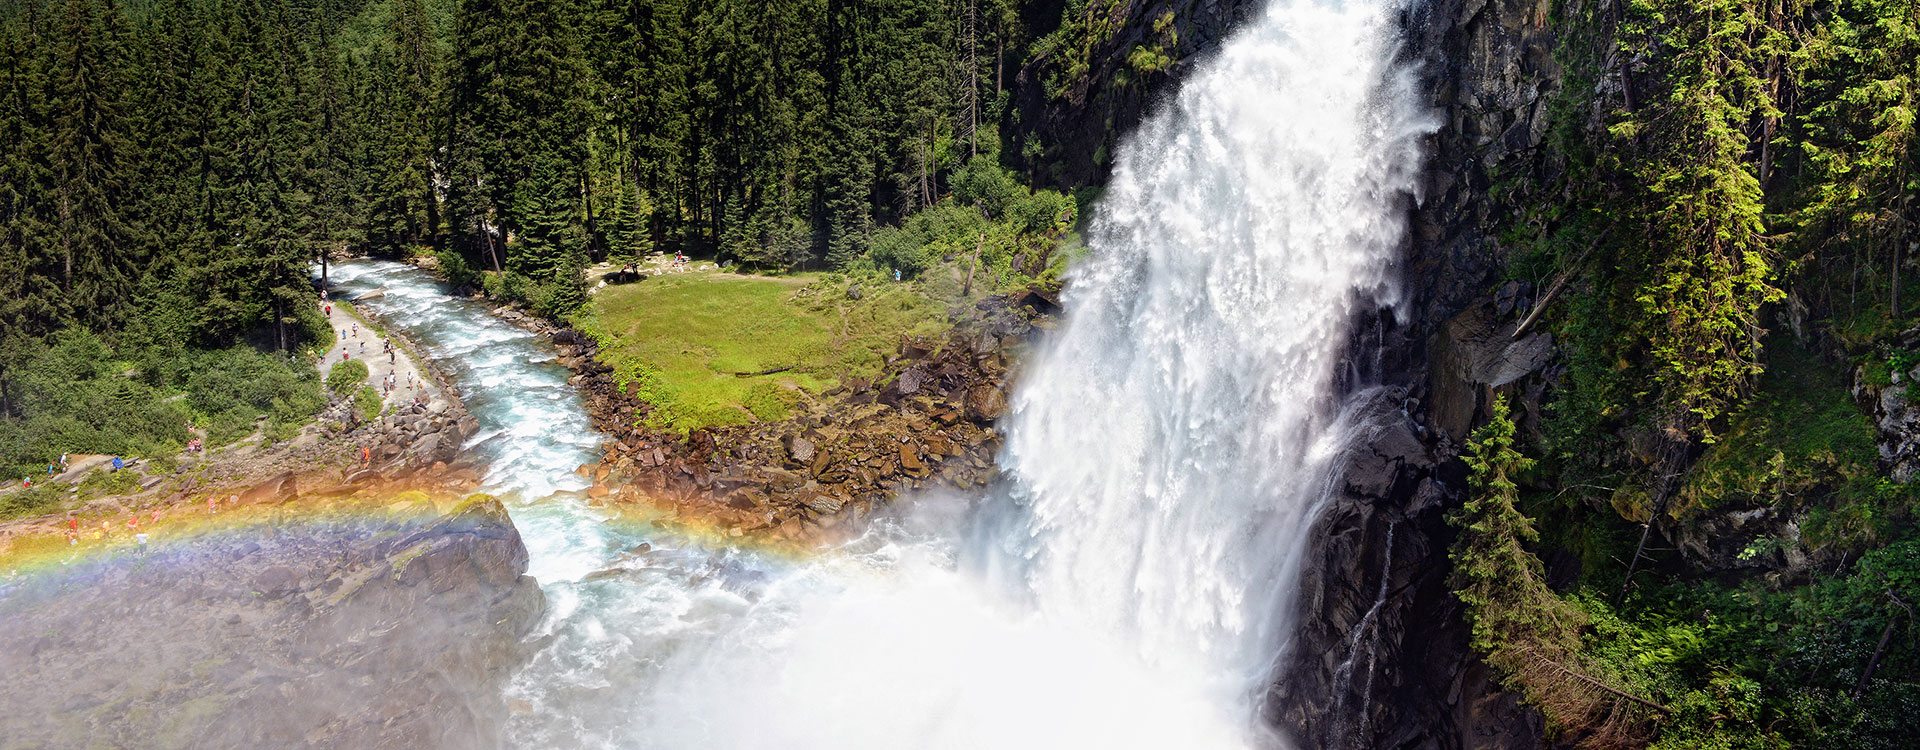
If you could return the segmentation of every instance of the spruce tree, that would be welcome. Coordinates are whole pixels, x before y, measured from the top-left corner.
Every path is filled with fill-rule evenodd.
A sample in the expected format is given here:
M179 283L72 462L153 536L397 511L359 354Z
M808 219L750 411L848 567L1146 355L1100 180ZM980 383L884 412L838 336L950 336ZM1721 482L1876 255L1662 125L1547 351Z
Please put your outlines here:
M139 261L132 231L122 214L129 194L127 165L138 160L125 118L126 90L123 76L130 71L123 40L123 21L117 11L94 0L64 0L50 70L47 122L51 249L57 259L63 313L91 326L115 327L123 320Z

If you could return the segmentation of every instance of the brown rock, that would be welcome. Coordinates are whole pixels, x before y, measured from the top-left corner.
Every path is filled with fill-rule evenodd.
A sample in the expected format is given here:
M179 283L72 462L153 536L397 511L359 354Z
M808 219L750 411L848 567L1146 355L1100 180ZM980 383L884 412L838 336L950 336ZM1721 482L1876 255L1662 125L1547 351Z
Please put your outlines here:
M820 515L830 515L839 511L845 502L836 496L824 493L816 493L803 500L803 505L813 512Z
M815 459L816 447L813 441L803 436L791 435L785 439L785 448L789 457L795 462L804 465L810 465Z
M927 467L922 461L918 452L911 443L900 444L899 455L901 465L907 472L916 473L924 471Z
M993 422L1003 416L1008 407L1005 395L999 388L987 385L976 385L968 390L965 397L965 406L967 417L973 421L983 423Z

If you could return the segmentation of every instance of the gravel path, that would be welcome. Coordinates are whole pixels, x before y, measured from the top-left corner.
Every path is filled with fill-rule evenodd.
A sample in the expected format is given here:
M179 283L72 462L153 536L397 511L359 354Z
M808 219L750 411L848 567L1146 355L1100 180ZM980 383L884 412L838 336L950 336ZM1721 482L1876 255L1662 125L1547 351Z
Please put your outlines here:
M394 340L392 351L387 350L387 338L384 332L374 329L363 315L348 311L344 306L333 301L320 303L336 333L336 342L317 363L323 376L335 365L349 358L363 361L369 369L367 384L383 394L387 405L404 405L423 392L431 405L446 400L436 384L419 369L398 340ZM389 374L393 376L391 389L382 388ZM329 304L332 308L330 314L325 310Z

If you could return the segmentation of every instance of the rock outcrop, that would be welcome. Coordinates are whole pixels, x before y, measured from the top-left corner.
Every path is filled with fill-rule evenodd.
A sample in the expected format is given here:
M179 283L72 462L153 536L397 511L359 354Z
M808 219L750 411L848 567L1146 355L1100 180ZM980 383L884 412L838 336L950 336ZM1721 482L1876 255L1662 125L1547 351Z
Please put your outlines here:
M739 535L753 533L799 541L859 518L903 492L931 487L982 488L997 474L993 463L1002 439L993 424L1006 412L1013 357L1034 327L1035 310L1005 298L991 298L969 310L944 340L904 339L879 382L849 382L798 405L794 415L781 421L699 430L684 438L642 427L647 405L615 383L610 371L596 360L593 341L568 329L551 332L566 364L573 368L598 427L610 436L602 463L594 468L592 497L612 502L643 501L671 506L686 516Z
M249 523L168 545L164 532L150 551L127 550L0 582L0 744L10 748L127 747L156 748L484 748L498 745L503 716L502 682L524 657L522 640L544 612L544 598L526 571L527 553L500 503L482 496L466 500L442 516L421 493L405 493L395 505L368 508L366 498L277 504L269 523Z

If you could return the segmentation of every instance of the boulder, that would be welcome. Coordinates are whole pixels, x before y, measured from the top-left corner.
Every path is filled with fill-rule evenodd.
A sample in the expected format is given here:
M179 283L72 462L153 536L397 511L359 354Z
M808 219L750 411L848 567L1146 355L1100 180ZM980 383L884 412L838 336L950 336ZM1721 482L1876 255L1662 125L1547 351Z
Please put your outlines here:
M131 747L365 747L466 748L499 746L504 737L504 683L527 653L525 639L544 611L544 599L526 571L526 551L498 502L475 498L450 515L323 514L184 541L158 534L146 558L105 556L0 590L0 651L1 736L22 747L82 747L101 743Z
M803 465L811 465L816 453L816 447L813 441L803 436L797 435L789 435L784 441L787 456L794 462Z
M978 423L992 423L1004 415L1008 407L1005 394L1001 389L985 384L974 386L968 389L965 395L964 404L967 418Z

